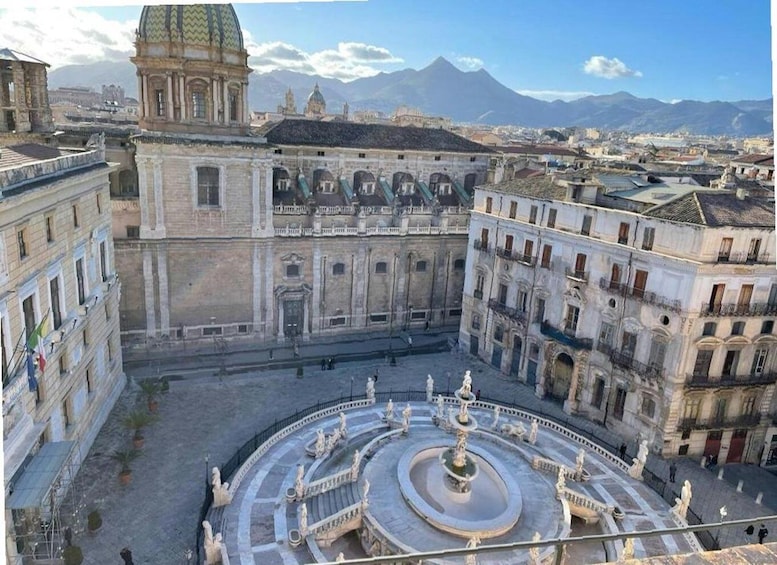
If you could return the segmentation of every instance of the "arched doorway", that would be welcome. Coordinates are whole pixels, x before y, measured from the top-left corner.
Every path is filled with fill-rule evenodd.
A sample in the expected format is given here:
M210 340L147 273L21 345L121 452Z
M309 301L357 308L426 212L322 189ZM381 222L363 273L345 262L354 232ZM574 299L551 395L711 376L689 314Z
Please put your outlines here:
M520 337L514 334L513 339L512 356L510 374L516 376L519 374L520 365L521 359L522 341Z
M566 400L569 393L574 365L573 359L567 353L560 353L553 362L552 371L552 383L549 389L549 394L552 399L562 402Z

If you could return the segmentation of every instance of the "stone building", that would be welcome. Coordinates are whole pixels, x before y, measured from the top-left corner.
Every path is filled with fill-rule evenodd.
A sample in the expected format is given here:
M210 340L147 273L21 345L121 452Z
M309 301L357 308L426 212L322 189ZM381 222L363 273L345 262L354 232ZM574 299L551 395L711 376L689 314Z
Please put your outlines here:
M60 501L124 386L118 310L120 287L114 268L108 176L114 166L107 163L101 139L85 149L70 151L28 141L13 143L13 137L5 136L0 149L0 342L2 353L3 409L3 450L7 563L21 563L20 553L28 556L34 544L50 548L55 551L62 541L54 530ZM32 373L38 385L29 378L25 345L39 326L44 362L36 355Z
M326 116L326 103L317 83L316 82L314 89L308 97L304 112L305 116L311 118Z
M471 352L535 388L537 395L561 401L568 412L584 414L628 437L638 434L664 455L705 455L718 457L719 462L757 461L771 416L776 369L777 277L774 273L775 242L774 197L756 197L739 190L714 189L634 176L576 173L565 176L507 180L477 188L470 228L470 240L460 341Z
M4 47L0 52L0 132L16 132L20 133L37 132L49 132L53 130L53 123L48 97L46 63L22 53Z
M457 323L460 315L469 204L474 184L485 181L492 151L445 131L299 119L284 120L260 130L250 130L243 89L249 70L237 19L230 5L147 6L140 17L135 58L142 89L140 132L132 137L138 174L137 207L130 210L131 195L122 204L122 225L138 239L116 239L117 266L123 276L122 325L127 340L163 337L190 339L243 335L275 340L362 329L397 330L411 325ZM323 99L314 89L307 109L325 111ZM205 110L195 113L191 101Z

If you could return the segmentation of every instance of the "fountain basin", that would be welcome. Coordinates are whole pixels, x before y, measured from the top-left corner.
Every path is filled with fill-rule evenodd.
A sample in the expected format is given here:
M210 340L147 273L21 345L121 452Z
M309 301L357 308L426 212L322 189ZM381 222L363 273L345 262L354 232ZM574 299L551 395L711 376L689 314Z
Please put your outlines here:
M401 457L397 467L400 490L407 504L426 521L439 530L468 539L475 534L484 539L501 535L511 529L519 520L522 508L522 498L518 484L510 475L509 470L484 450L476 446L467 447L467 457L477 466L478 472L471 479L469 493L454 493L446 484L448 471L439 461L451 446L441 444L439 439L418 444L407 450Z

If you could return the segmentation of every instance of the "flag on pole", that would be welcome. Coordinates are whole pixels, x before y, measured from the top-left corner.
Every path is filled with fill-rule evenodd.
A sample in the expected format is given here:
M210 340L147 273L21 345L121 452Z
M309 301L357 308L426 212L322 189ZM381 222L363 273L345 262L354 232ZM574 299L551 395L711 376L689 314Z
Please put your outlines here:
M32 392L37 391L38 383L35 377L35 367L32 352L28 350L26 362L28 378L28 382L29 390Z
M43 342L43 337L47 332L48 312L39 325L34 330L28 339L27 344L28 351L32 354L34 351L37 355L39 367L42 373L45 369L46 362L45 355L45 350Z

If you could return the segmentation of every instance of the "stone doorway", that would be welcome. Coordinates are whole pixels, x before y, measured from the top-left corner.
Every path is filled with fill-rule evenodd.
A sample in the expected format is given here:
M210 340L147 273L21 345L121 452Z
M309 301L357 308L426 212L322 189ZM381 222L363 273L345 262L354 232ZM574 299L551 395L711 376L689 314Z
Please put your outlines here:
M549 392L549 396L554 400L564 402L567 398L569 394L574 366L574 361L567 353L561 353L555 358L552 369L552 383Z
M302 334L304 325L304 311L303 300L298 299L296 300L285 300L283 303L284 313L283 311L284 332L284 336L289 337L294 337Z

